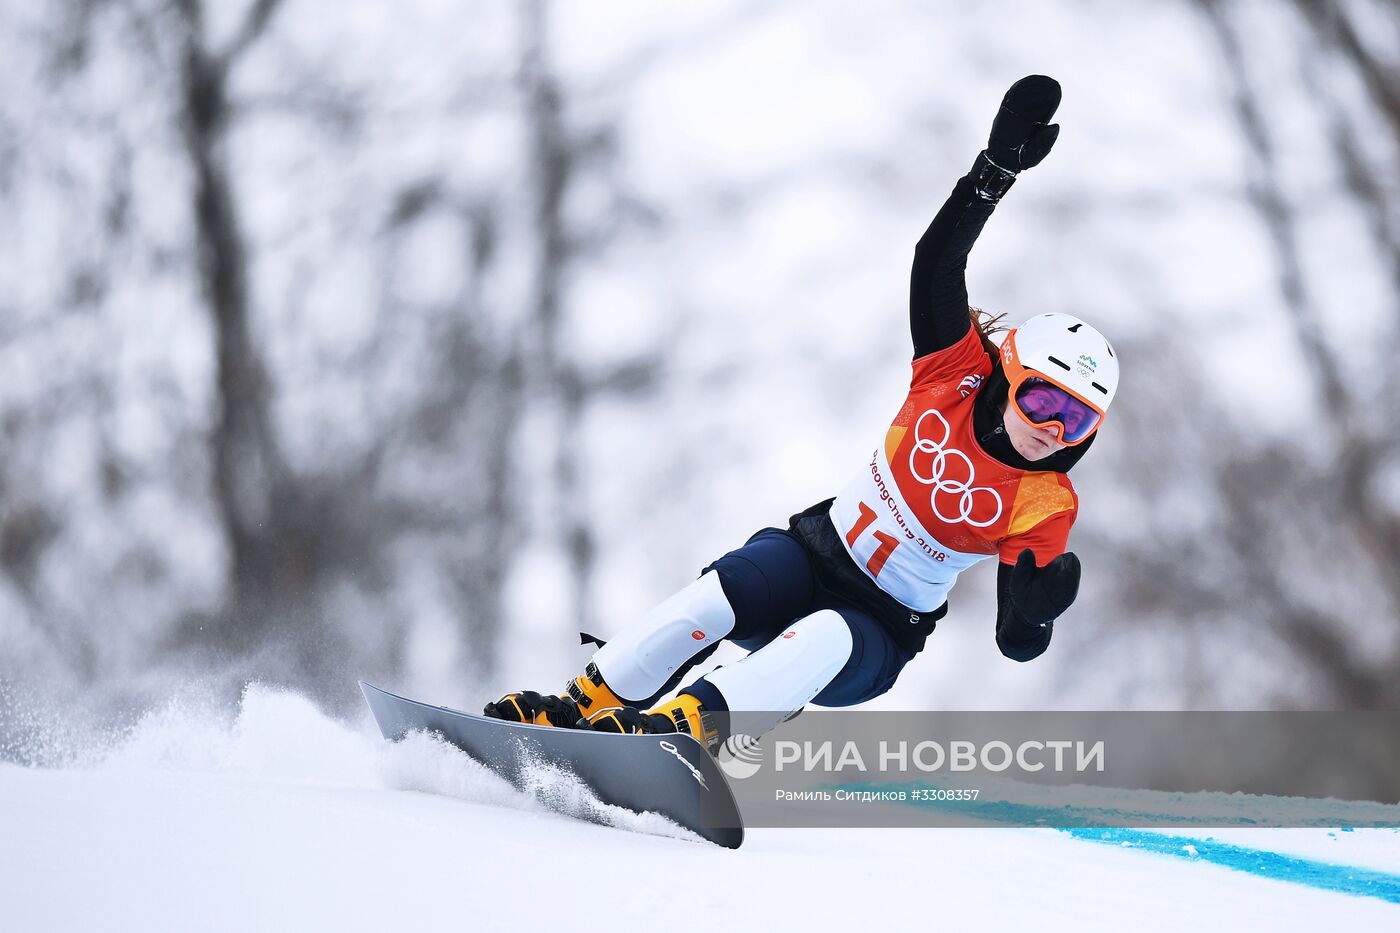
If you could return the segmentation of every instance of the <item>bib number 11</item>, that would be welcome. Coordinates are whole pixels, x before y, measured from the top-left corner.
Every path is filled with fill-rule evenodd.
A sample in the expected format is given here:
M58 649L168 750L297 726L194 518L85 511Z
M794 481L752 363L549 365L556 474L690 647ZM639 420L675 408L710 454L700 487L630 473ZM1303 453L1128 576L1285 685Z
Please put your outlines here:
M888 559L900 542L894 537L884 532L877 530L872 533L879 545L865 565L873 577L878 577ZM859 517L855 524L845 535L846 544L854 550L858 538L875 522L877 514L869 505L862 501L858 503Z

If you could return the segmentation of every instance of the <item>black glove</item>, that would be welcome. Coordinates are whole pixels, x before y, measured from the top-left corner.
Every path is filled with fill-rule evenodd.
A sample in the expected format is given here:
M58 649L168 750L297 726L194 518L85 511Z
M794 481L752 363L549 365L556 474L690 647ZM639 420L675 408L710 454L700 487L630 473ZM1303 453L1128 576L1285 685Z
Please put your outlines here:
M1076 597L1081 575L1081 566L1077 556L1070 552L1059 555L1042 568L1037 568L1033 552L1028 549L1021 551L1011 576L1008 596L1025 621L1033 625L1042 625L1053 621L1069 608Z
M997 201L1010 188L1016 173L1039 164L1049 152L1058 136L1059 125L1049 123L1061 101L1061 87L1053 78L1041 75L1032 75L1015 82L1005 95L993 124L987 147L979 156L974 168L977 192L984 200Z

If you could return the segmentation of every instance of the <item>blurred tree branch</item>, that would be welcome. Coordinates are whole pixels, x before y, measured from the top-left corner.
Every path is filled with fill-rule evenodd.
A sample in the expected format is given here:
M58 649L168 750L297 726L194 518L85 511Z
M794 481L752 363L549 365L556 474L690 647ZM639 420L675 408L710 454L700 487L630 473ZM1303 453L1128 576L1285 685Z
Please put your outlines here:
M275 15L282 5L282 0L255 0L246 12L242 22L236 33L224 48L213 55L218 64L219 69L226 71L263 35ZM178 0L184 6L193 6L197 4L197 0Z
M523 9L524 41L519 79L527 106L536 239L539 243L533 277L531 359L538 386L557 407L553 456L553 510L572 576L572 625L576 631L591 631L592 582L599 549L586 494L588 484L582 473L585 457L583 422L588 407L603 393L635 393L652 386L658 361L632 361L611 372L587 379L570 359L563 338L564 293L571 270L584 251L594 249L611 234L605 218L592 218L592 235L574 229L565 216L565 199L578 174L591 164L607 163L615 151L612 134L604 130L572 131L566 124L567 97L562 81L552 65L548 42L550 4L545 0L530 0ZM626 209L626 197L613 198L614 209Z
M1160 525L1139 542L1103 542L1124 568L1119 589L1125 613L1141 619L1200 619L1192 637L1207 639L1218 652L1276 655L1275 665L1295 664L1323 690L1324 702L1348 708L1385 708L1400 703L1400 683L1395 680L1394 620L1400 615L1400 528L1394 509L1375 497L1394 424L1373 419L1375 381L1355 378L1356 354L1335 350L1307 281L1300 236L1308 215L1294 205L1283 180L1269 112L1271 99L1256 88L1236 21L1238 7L1215 0L1197 0L1218 42L1236 120L1252 161L1246 191L1271 244L1282 304L1317 399L1317 416L1298 414L1296 433L1313 441L1309 446L1268 440L1231 410L1218 411L1204 396L1185 394L1183 378L1171 359L1142 360L1167 370L1141 374L1136 384L1171 386L1159 396L1150 393L1139 400L1143 437L1126 445L1127 474L1141 477L1145 507L1152 509L1165 496L1189 496L1190 513L1159 514ZM1164 475L1154 462L1169 449L1172 475ZM1348 159L1345 135L1333 135L1344 165ZM1366 197L1365 185L1354 182L1353 193ZM1217 670L1226 677L1235 663L1228 661ZM1394 346L1394 332L1377 336Z

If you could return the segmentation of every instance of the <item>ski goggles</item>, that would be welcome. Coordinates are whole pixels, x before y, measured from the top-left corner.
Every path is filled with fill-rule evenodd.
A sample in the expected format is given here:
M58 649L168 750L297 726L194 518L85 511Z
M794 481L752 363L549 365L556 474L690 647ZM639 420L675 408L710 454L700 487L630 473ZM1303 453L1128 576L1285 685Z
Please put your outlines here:
M1060 441L1067 446L1074 446L1084 441L1097 430L1103 419L1105 412L1088 403L1060 385L1031 370L1026 370L1011 388L1010 394L1015 410L1027 423L1035 427L1054 425L1060 428Z

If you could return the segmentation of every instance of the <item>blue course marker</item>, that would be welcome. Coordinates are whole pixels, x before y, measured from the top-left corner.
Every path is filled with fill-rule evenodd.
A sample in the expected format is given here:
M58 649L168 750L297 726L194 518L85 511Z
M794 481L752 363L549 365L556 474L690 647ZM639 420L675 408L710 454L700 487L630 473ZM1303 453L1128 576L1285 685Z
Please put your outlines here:
M1151 808L1152 799L1144 796L1142 809L1065 806L1052 807L991 799L955 803L911 801L911 806L957 809L961 815L995 824L1052 828L1084 841L1137 849L1192 861L1199 861L1250 874L1349 895L1374 897L1390 903L1400 903L1400 874L1307 859L1200 838L1129 828L1105 827L1103 823L1175 823L1174 817ZM849 790L887 790L919 786L861 783L830 785ZM1397 844L1400 836L1393 817L1363 821L1359 825L1397 833ZM1220 824L1225 827L1246 827L1257 823L1243 814ZM1331 822L1319 824L1315 818L1297 822L1299 827L1337 826ZM1199 819L1179 818L1181 827L1200 826ZM1338 831L1351 832L1353 827L1343 826Z
M1202 861L1254 875L1351 895L1375 897L1390 903L1400 903L1400 875L1368 869L1322 862L1228 844L1208 839L1191 838L1132 829L1108 828L1066 828L1061 830L1077 839L1143 850L1193 861Z

